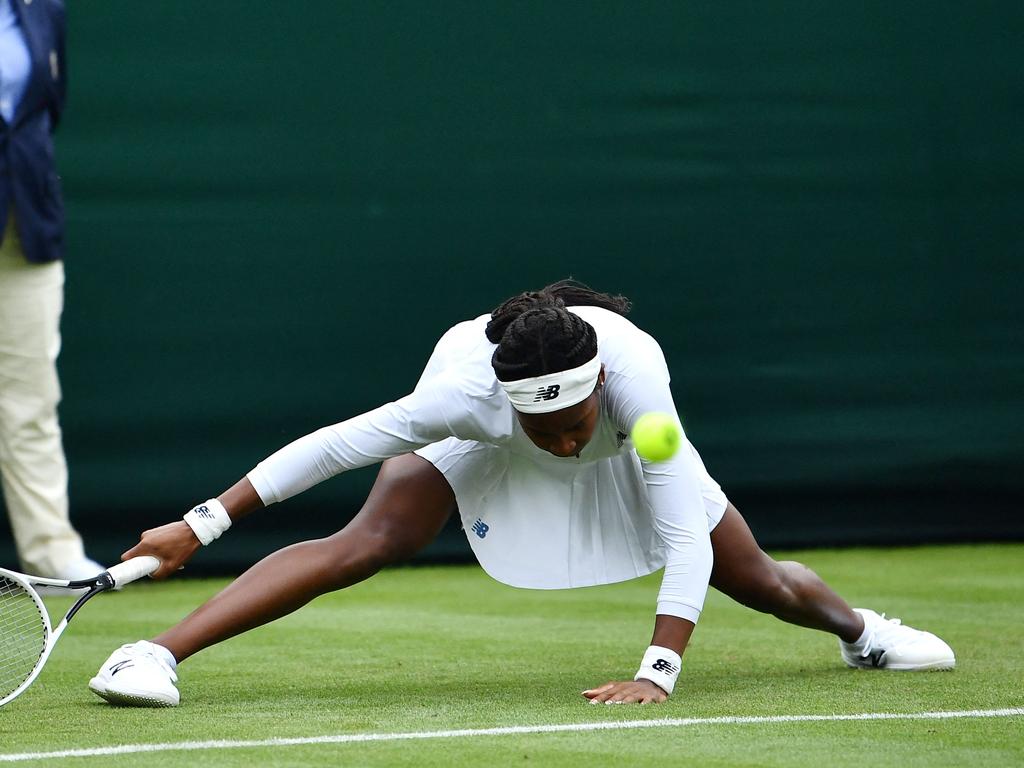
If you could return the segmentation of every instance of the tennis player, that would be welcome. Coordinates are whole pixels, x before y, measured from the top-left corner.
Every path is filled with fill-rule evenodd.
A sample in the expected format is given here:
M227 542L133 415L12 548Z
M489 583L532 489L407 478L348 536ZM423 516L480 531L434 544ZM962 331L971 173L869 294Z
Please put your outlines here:
M148 531L125 556L154 555L163 562L155 577L168 577L244 515L297 494L348 469L384 462L364 507L344 529L327 538L295 544L268 556L175 626L151 640L126 645L114 652L88 685L108 702L146 706L177 706L176 665L206 647L290 613L321 594L357 583L389 564L405 560L430 543L456 507L474 552L485 570L498 581L517 587L557 589L612 583L642 576L664 567L651 643L631 680L616 679L582 693L594 703L661 702L671 695L681 669L681 657L700 615L709 583L744 605L838 637L843 660L851 667L914 670L953 668L954 652L941 639L868 610L852 609L811 570L795 562L776 562L759 548L743 518L710 476L689 441L667 462L640 460L628 437L637 418L650 411L676 414L666 362L657 341L627 320L628 299L594 291L572 280L508 299L489 315L455 325L439 340L414 391L403 398L296 440L265 460L223 494L196 506L179 521Z

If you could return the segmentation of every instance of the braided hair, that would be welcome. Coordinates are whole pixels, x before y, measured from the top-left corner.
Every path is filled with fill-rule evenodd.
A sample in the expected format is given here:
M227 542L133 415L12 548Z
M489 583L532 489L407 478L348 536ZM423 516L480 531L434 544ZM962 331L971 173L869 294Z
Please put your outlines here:
M595 330L590 324L566 309L570 306L597 306L626 316L632 306L626 297L598 292L575 280L565 279L537 291L522 293L505 301L494 310L485 330L488 341L499 344L492 357L492 366L499 381L511 381L568 370L584 364L597 354L597 339Z

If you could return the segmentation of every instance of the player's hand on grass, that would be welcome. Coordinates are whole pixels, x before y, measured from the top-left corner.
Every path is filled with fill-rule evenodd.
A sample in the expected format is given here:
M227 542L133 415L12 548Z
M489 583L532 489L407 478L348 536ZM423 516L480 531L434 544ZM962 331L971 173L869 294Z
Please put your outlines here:
M640 703L640 704L664 702L668 697L664 690L652 682L642 679L637 681L621 682L609 682L597 688L583 691L582 695L590 700L592 704L602 703L607 704Z
M150 555L158 558L161 562L160 568L151 575L153 579L162 579L171 576L189 560L202 545L186 521L180 520L156 528L144 531L138 544L121 555L122 561L142 555Z

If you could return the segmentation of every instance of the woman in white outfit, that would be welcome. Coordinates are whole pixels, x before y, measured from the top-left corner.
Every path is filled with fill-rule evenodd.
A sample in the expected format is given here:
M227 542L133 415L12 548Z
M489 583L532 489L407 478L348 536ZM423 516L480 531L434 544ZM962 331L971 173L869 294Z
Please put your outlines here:
M566 280L507 300L492 313L454 326L440 340L412 394L299 439L263 461L226 492L195 507L182 520L147 532L126 557L148 554L162 559L156 578L168 576L245 514L299 493L345 470L384 462L363 509L343 530L325 539L296 544L270 555L177 625L152 640L122 646L103 665L89 687L110 702L169 707L178 704L175 665L205 647L289 613L319 595L361 581L387 565L407 559L431 541L456 507L478 560L494 579L518 587L553 589L613 583L665 569L656 609L653 638L632 680L616 680L584 692L594 703L661 702L671 694L681 667L681 657L700 614L709 583L745 605L839 637L843 658L849 666L913 669L952 668L955 656L942 640L866 610L853 610L809 569L795 562L777 562L760 550L738 510L730 504L689 443L668 461L640 460L628 437L638 417L649 412L675 413L664 356L657 342L626 319L628 300Z

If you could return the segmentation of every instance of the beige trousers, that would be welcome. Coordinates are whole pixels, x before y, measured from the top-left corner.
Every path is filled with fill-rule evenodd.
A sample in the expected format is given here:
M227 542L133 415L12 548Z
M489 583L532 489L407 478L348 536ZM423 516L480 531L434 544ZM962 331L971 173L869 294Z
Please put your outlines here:
M8 221L0 248L0 470L4 499L22 568L37 575L56 575L67 565L84 558L82 541L70 523L68 510L67 469L56 408L62 395L55 365L61 343L59 324L63 307L64 263L30 264L24 257L12 216Z

